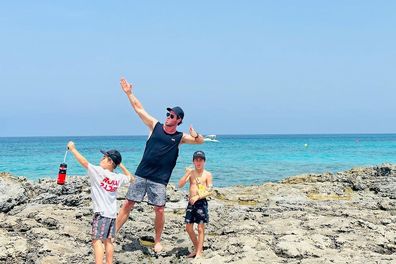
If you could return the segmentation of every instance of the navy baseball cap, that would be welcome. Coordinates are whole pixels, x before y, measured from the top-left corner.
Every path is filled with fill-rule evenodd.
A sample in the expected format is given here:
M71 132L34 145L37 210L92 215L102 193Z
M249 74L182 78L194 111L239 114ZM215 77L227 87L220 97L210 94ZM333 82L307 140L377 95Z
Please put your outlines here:
M183 120L184 116L184 112L181 107L177 106L172 108L168 107L167 110L168 111L170 111L168 112L172 111L179 117ZM182 122L179 123L179 124L180 125Z
M100 150L100 152L106 156L107 156L118 166L122 161L122 157L119 151L115 150L107 150L109 151Z
M194 152L193 156L193 160L195 160L197 158L202 158L205 162L206 160L205 153L202 151L197 151L195 152Z

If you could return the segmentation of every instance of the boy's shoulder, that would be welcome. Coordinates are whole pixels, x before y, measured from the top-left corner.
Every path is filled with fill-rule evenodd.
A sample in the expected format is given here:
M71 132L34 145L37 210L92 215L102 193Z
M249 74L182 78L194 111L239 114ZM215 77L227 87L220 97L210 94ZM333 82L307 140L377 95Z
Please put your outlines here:
M202 176L206 176L210 175L211 177L212 173L208 171L205 169L204 168L202 175ZM192 170L192 175L196 177L198 175L199 175L197 171L196 170Z
M93 172L99 174L97 173L103 174L107 176L118 177L124 177L122 176L128 177L123 174L118 173L114 171L112 171L105 169L98 165L95 165L90 163L88 166L88 169L90 166Z
M210 176L212 176L212 173L210 171L204 170L205 175Z
M100 171L104 169L98 165L92 164L93 163L88 163L88 165L87 169L89 170L93 170L94 172L96 171Z

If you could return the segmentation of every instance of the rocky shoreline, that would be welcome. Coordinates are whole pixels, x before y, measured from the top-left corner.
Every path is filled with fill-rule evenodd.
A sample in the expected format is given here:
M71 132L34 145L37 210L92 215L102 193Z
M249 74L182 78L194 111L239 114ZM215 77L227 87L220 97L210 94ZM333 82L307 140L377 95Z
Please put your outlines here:
M396 165L385 164L374 167L358 168L338 173L308 174L288 178L278 183L269 183L257 186L218 188L209 202L210 222L206 230L204 258L192 262L199 263L396 263ZM66 185L58 186L54 180L44 179L34 182L5 173L0 173L0 263L93 263L90 240L90 223L92 215L90 193L90 187L86 177L69 177ZM153 222L154 214L152 208L144 203L137 205L127 222L118 235L115 253L115 263L192 263L185 257L191 247L191 243L184 229L183 219L186 202L186 193L169 185L165 229L163 235L164 252L158 255L154 254L151 248L141 245L140 237L153 235ZM126 189L125 187L119 196L119 204L121 205Z

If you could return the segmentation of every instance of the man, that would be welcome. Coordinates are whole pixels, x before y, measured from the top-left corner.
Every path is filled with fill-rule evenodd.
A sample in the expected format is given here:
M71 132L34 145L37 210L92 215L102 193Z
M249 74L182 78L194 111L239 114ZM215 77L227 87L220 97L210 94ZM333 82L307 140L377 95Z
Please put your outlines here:
M190 125L189 134L184 133L177 131L177 126L181 124L184 117L184 111L179 107L167 108L167 116L164 124L162 124L156 119L147 113L140 102L133 93L132 85L122 78L120 82L122 88L129 100L133 108L143 122L149 129L149 135L144 152L143 157L135 173L135 182L129 186L128 192L126 196L126 200L119 212L116 222L116 228L117 232L127 220L136 202L141 202L147 192L148 203L154 206L155 212L155 218L154 222L155 228L154 251L158 253L162 250L162 246L160 242L165 220L164 209L166 198L166 188L177 159L179 151L179 146L184 143L189 144L202 144L204 140L203 136L199 134Z

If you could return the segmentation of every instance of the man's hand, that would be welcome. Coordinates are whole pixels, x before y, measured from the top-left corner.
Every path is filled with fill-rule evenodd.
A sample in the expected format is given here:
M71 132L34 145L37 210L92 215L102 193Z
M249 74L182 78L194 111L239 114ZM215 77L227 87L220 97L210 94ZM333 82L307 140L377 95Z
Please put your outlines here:
M189 130L191 136L194 138L197 138L198 137L198 133L196 132L192 126L191 124Z
M124 92L128 95L132 93L132 84L128 83L126 79L125 78L121 78L120 83L121 86Z
M71 151L75 149L75 145L73 141L69 141L67 145L67 149Z

